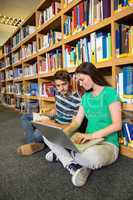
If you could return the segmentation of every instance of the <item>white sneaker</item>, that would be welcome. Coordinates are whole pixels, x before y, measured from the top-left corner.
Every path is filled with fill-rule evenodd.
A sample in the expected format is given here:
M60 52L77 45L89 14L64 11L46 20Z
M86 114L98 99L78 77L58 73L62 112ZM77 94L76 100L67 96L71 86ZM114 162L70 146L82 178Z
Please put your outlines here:
M45 155L45 159L50 162L54 162L59 160L58 159L56 155L51 151L50 151Z
M86 182L89 175L91 171L88 169L83 167L79 169L74 173L74 175L72 177L72 181L73 185L78 186L76 187L80 187L83 186Z
M72 176L72 181L73 185L78 186L76 187L80 187L83 186L86 182L89 175L91 171L92 170L90 170L87 168L83 167L80 165L76 163L71 163L71 164L66 167L66 168L70 173Z

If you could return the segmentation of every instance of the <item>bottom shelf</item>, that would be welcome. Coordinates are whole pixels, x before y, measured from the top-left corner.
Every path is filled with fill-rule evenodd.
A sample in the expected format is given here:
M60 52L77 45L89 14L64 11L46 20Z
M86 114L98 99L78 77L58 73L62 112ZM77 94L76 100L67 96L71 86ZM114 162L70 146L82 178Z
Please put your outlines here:
M121 145L120 148L120 154L126 156L130 158L133 158L133 148L127 146Z

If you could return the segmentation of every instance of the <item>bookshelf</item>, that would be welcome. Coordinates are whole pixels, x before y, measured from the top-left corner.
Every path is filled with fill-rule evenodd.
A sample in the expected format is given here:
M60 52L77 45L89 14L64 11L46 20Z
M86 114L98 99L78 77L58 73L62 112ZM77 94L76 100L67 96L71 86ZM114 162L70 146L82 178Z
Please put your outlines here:
M51 81L55 71L61 68L65 68L72 74L75 70L75 69L81 62L90 60L91 62L95 63L96 67L100 70L111 84L115 87L117 86L117 79L116 78L125 65L129 65L133 67L133 29L129 31L130 27L126 27L130 36L129 46L129 52L123 52L124 47L117 44L118 36L115 32L119 32L120 24L133 27L133 0L126 1L110 0L103 0L99 1L95 0L49 0L42 0L31 15L27 17L23 23L3 45L0 55L0 90L2 98L8 105L13 105L21 110L20 104L25 102L36 101L39 103L39 108L41 112L45 112L54 106L54 97L44 95L43 90L46 83ZM121 148L121 153L128 156L133 157L133 149L123 146ZM122 109L133 113L133 99L131 103L122 103ZM104 45L103 47L100 40L104 37L107 49L106 55L103 55ZM93 57L92 53L97 52L92 48L94 45L98 53ZM91 5L90 17L87 8L90 9L90 3ZM128 6L123 3L128 2Z
M133 104L123 104L123 110L132 111L133 113Z
M132 147L128 147L124 145L121 145L120 152L121 154L133 159L133 148Z

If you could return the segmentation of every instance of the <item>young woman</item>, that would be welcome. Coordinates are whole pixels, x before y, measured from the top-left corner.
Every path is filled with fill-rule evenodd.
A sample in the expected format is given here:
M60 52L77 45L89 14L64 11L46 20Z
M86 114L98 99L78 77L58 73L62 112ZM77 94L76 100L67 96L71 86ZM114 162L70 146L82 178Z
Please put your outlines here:
M121 106L115 89L109 87L107 83L93 64L89 63L82 63L76 70L77 79L82 85L86 91L82 97L78 113L75 118L69 126L63 131L71 137L76 131L81 124L85 115L88 120L88 125L87 123L86 133L77 133L75 139L75 143L82 143L99 138L104 138L104 141L100 143L90 147L82 153L77 153L68 151L62 147L57 145L49 146L55 154L53 157L60 160L65 168L69 170L72 175L72 183L76 186L80 186L84 185L91 170L97 169L107 165L111 164L117 160L119 152L119 148L118 137L117 131L121 129ZM45 142L49 145L49 141Z

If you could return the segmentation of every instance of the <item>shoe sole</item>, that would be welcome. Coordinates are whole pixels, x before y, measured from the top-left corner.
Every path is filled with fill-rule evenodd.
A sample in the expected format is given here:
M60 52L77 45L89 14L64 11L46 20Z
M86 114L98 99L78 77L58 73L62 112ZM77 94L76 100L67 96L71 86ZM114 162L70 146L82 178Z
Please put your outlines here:
M22 156L28 156L40 151L44 149L44 144L38 144L40 143L36 144L38 143L35 143L31 144L27 144L23 145L17 149L17 153Z
M49 162L57 162L58 160L58 159L54 153L50 151L50 152L47 153L45 157L45 159ZM52 153L52 157L51 155Z
M76 171L72 177L72 181L73 185L79 187L83 186L86 182L88 177L91 172L92 171L86 168L82 168L80 169L79 169Z

